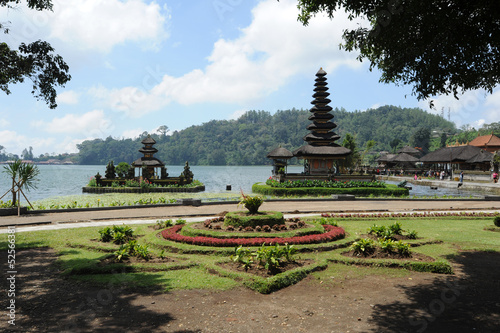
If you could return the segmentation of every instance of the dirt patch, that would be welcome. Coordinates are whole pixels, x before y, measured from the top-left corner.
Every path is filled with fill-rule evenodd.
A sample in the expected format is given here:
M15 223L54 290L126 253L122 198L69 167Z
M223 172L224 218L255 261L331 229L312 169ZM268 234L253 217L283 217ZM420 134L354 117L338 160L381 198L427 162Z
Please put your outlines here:
M468 332L494 333L500 326L500 253L484 252L463 252L452 258L455 276L426 273L410 272L402 278L375 274L362 278L354 278L357 266L349 266L352 273L346 272L344 278L323 276L321 280L311 276L292 286L268 295L263 295L243 287L226 291L182 290L171 292L160 290L130 290L105 286L97 286L61 277L55 263L57 256L53 250L45 248L16 251L16 326L8 325L4 302L0 324L0 331L27 332L251 332ZM1 278L0 285L3 291L2 300L6 299L5 293L10 287L6 278ZM7 258L7 253L3 250L0 257Z

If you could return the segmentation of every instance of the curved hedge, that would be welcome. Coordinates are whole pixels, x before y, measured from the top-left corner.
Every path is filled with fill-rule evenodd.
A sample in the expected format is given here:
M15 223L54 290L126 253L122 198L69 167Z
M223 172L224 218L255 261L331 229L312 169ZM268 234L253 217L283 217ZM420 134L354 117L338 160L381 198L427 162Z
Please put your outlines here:
M307 244L313 244L329 242L344 238L345 236L345 232L343 228L329 225L323 225L326 233L303 236L299 236L283 238L275 237L245 238L237 238L225 239L210 237L191 237L178 234L184 225L176 225L172 227L164 230L160 234L167 240L195 245L221 247L236 247L241 245L246 246L261 246L263 243L271 245L277 244L282 245L288 244L292 245Z
M371 195L378 196L405 196L409 195L409 189L397 187L396 185L390 184L386 184L386 188L368 188L364 187L354 188L329 188L319 187L297 188L278 188L272 187L263 183L257 183L252 186L252 192L265 195L284 196L291 196L295 195L302 196L321 196L337 194L349 194L359 196L367 197Z
M180 234L184 236L195 237L201 236L202 237L227 238L257 238L262 237L262 232L228 232L213 230L199 229L193 228L191 223L187 224L181 229ZM322 225L314 223L315 224L308 224L311 225L298 229L291 229L277 233L273 234L272 233L273 237L278 237L282 238L299 236L303 236L315 234L320 234L325 232L324 228Z
M224 225L228 226L230 225L236 227L242 226L244 227L251 226L251 227L268 225L272 227L273 225L280 224L280 225L285 224L283 213L275 211L263 212L256 214L246 214L249 212L243 211L236 211L234 212L228 212L225 216L224 221Z

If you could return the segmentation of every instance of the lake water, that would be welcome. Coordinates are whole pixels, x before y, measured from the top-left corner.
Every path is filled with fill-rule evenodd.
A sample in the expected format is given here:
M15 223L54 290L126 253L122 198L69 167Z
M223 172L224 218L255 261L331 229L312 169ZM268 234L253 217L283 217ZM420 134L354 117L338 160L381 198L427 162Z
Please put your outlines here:
M91 177L98 173L105 175L105 166L71 165L39 165L40 173L37 189L31 190L27 195L30 201L34 201L53 197L71 195L82 195L82 187L86 185ZM205 184L207 193L215 193L226 192L226 185L231 185L233 193L239 193L240 189L250 194L252 185L257 182L264 182L272 175L272 166L190 166L195 178ZM418 196L427 195L478 196L475 193L443 188L432 190L427 186L410 185L414 188L409 194ZM11 182L5 173L0 172L0 190L2 195L9 190ZM167 166L167 171L170 176L179 176L185 166ZM299 173L304 170L302 166L288 166L288 172ZM10 193L2 199L4 201L11 199ZM0 171L4 171L1 166Z
M82 189L97 172L104 176L106 167L102 166L74 165L39 165L40 173L37 189L31 190L27 196L32 201L44 199L57 196L76 195L82 194ZM233 192L239 193L240 188L246 193L251 192L252 185L257 182L262 182L268 179L272 174L272 166L190 166L195 178L205 184L206 192L211 193L215 193L226 192L226 185L231 185ZM1 195L8 191L11 185L11 181L5 173L0 172L0 186ZM183 170L185 166L167 166L167 171L170 176L179 176ZM302 172L303 166L291 166L287 168L289 172ZM8 195L1 200L5 201L12 198ZM4 168L0 166L0 171Z

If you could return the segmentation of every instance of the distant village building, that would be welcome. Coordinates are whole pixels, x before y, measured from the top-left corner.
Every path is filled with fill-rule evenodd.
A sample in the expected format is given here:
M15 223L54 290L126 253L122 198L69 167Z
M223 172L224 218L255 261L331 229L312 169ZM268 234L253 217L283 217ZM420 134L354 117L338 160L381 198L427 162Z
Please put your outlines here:
M490 167L490 163L493 158L493 154L484 150L485 149L470 145L466 145L462 146L455 146L442 148L432 152L419 159L425 165L432 166L433 164L435 169L447 169L451 167L454 169L469 170L480 170L487 171Z
M480 136L477 137L469 143L469 145L478 147L483 149L489 152L493 153L500 150L500 138L499 138L492 133L492 134L488 135Z

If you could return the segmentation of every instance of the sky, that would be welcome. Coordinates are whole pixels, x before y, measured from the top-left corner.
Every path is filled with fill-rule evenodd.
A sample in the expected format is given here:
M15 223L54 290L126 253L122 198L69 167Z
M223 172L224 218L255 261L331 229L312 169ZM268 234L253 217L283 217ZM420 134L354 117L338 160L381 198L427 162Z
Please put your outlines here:
M262 110L274 113L279 110L310 108L316 72L321 68L326 70L332 107L344 108L348 111L361 111L386 105L414 108L419 107L431 113L442 114L461 127L467 124L477 128L483 124L500 121L500 88L489 94L482 90L466 92L458 101L452 96L434 96L434 109L429 109L429 101L418 101L412 94L412 87L379 83L380 71L370 71L367 63L358 61L356 53L340 50L342 30L366 24L363 20L349 21L345 12L339 12L332 21L324 15L317 15L306 28L297 21L297 0L191 0L187 1L105 0L53 0L53 11L32 11L21 5L14 9L0 8L0 22L9 22L10 32L1 39L12 46L41 39L49 42L69 65L72 78L64 88L58 88L57 108L51 111L44 101L37 101L32 95L30 82L9 86L12 92L9 96L0 91L0 143L8 153L21 154L24 148L33 147L33 155L78 152L77 144L93 138L133 138L144 132L155 133L160 126L166 125L170 132L211 121L236 119L248 110Z

